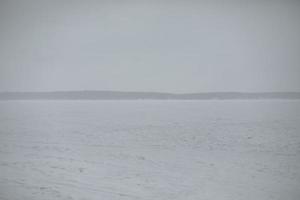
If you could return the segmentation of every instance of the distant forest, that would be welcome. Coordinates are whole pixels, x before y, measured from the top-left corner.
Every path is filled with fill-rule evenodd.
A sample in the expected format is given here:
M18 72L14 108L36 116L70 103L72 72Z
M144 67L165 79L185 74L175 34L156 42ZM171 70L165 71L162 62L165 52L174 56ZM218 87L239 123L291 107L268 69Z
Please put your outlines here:
M160 99L165 100L169 99L180 100L201 100L218 99L222 100L231 99L300 99L300 92L274 92L254 93L232 92L218 92L196 93L175 94L173 93L147 92L131 92L109 91L58 91L54 92L0 92L0 100L124 100L147 99Z

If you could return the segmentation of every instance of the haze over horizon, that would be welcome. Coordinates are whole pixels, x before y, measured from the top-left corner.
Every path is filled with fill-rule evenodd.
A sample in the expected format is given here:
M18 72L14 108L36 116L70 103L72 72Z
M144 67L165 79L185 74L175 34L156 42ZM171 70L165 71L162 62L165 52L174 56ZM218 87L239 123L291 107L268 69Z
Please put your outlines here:
M57 0L49 1L27 0L0 0L0 92L11 91L72 91L95 90L184 93L213 92L300 92L300 22L300 1L284 0L241 1L230 0L225 3L216 0L208 1L172 1L168 0L158 1L123 1L93 0L81 1Z

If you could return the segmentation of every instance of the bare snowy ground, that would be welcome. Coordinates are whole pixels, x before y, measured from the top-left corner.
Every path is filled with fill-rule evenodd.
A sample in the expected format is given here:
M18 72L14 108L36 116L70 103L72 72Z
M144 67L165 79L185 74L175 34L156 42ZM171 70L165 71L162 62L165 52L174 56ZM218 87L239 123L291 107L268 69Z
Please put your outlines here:
M192 200L300 200L300 101L268 101L263 101L7 101L0 102L0 200L53 200L57 199L100 200L123 200L146 199L171 200L175 199Z

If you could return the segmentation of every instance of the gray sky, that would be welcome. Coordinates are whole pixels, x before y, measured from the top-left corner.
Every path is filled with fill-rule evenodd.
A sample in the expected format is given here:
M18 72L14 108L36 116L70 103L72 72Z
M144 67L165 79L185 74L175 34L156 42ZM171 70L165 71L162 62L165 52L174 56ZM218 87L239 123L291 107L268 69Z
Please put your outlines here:
M174 1L163 0L141 1L61 0L25 0L0 0L0 91L99 90L142 91L182 92L231 91L300 91L300 1L274 1L270 0L252 1L241 0L217 1Z

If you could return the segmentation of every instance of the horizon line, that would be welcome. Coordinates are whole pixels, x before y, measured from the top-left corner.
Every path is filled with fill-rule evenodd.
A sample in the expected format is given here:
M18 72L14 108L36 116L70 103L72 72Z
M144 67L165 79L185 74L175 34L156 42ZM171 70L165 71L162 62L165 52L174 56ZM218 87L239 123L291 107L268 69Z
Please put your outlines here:
M28 90L24 91L14 91L10 90L12 91L0 91L0 93L53 93L72 92L109 92L128 93L151 93L170 94L180 95L193 94L198 94L217 93L235 93L252 94L257 93L255 94L264 93L300 93L300 91L255 91L211 91L191 92L173 92L153 91L149 91L129 90L124 90L126 91L118 90L58 90L38 91L32 91Z

